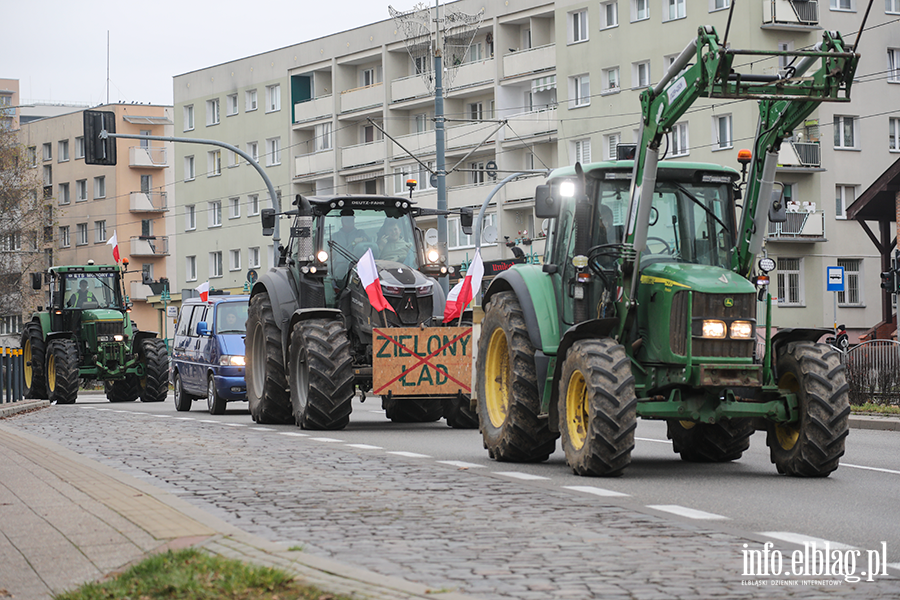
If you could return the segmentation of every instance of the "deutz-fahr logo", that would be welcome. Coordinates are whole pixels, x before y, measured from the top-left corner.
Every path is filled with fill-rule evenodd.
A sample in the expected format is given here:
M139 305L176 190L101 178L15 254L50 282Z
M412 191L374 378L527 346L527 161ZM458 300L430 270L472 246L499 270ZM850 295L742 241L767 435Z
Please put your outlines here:
M729 307L729 308L734 306L734 302L733 298L728 297L724 299L723 303L725 307Z

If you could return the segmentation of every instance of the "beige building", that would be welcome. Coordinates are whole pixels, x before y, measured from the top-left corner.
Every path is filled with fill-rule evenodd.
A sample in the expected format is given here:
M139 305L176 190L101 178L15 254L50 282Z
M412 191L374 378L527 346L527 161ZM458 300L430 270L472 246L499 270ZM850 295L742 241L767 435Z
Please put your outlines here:
M19 81L16 79L0 79L0 126L8 129L15 130L19 128L19 108L12 108L20 106L19 93Z
M174 257L175 243L169 234L172 229L172 143L117 139L117 166L85 165L84 160L83 112L77 111L21 124L20 138L32 167L39 171L47 207L45 235L51 265L77 265L92 260L97 264L113 264L112 247L106 243L116 234L121 258L129 264L125 279L125 292L134 304L132 318L142 329L163 331L165 326L161 311L146 302L156 287L173 270L167 265ZM117 134L172 136L172 107L134 104L113 104L95 109L115 112Z

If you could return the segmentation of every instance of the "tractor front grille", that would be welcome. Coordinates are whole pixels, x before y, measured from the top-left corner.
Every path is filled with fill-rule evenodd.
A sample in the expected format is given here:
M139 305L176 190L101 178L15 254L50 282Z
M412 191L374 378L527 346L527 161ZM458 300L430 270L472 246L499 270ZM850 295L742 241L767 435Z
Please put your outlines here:
M124 323L120 320L115 321L96 321L96 336L105 336L124 335Z
M389 321L395 322L396 325L409 326L419 325L432 317L433 296L417 296L414 289L410 292L406 292L401 296L387 296L386 298L394 309L396 316L392 315L388 312Z
M673 298L670 334L670 344L673 352L678 355L686 355L686 343L688 331L692 331L692 356L740 358L752 358L756 343L755 338L745 339L708 339L700 337L700 325L704 319L714 319L724 321L729 328L732 321L749 320L755 327L756 319L756 294L708 294L699 292L679 291ZM691 319L687 314L688 294L692 294L691 298L692 302ZM726 300L730 300L731 306L727 306Z

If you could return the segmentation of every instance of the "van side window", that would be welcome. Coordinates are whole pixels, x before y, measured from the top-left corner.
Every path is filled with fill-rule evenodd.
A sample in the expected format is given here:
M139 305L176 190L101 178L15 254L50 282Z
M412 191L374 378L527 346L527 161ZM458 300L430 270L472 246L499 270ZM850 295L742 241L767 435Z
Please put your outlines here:
M195 337L197 336L196 328L198 323L204 320L206 310L206 306L196 306L194 311L190 322L188 335Z
M179 317L176 335L184 336L189 335L189 325L194 306L189 305L183 307Z

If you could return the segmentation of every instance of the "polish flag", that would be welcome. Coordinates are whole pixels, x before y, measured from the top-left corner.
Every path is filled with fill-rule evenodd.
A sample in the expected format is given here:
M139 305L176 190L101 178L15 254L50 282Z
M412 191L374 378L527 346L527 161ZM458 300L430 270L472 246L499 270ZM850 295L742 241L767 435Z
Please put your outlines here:
M112 246L113 256L117 265L119 263L120 257L117 240L117 234L115 230L114 231L113 236L105 243Z
M208 301L209 289L209 283L208 281L195 288L199 293L201 301L205 302Z
M383 295L374 256L370 247L366 252L359 260L357 266L357 271L371 303L374 308L380 312L386 309L396 312Z
M443 319L444 323L448 323L454 319L460 317L473 298L473 290L480 291L484 270L484 266L481 258L479 249L472 260L466 272L464 279L460 281L450 290L446 302L444 315Z

